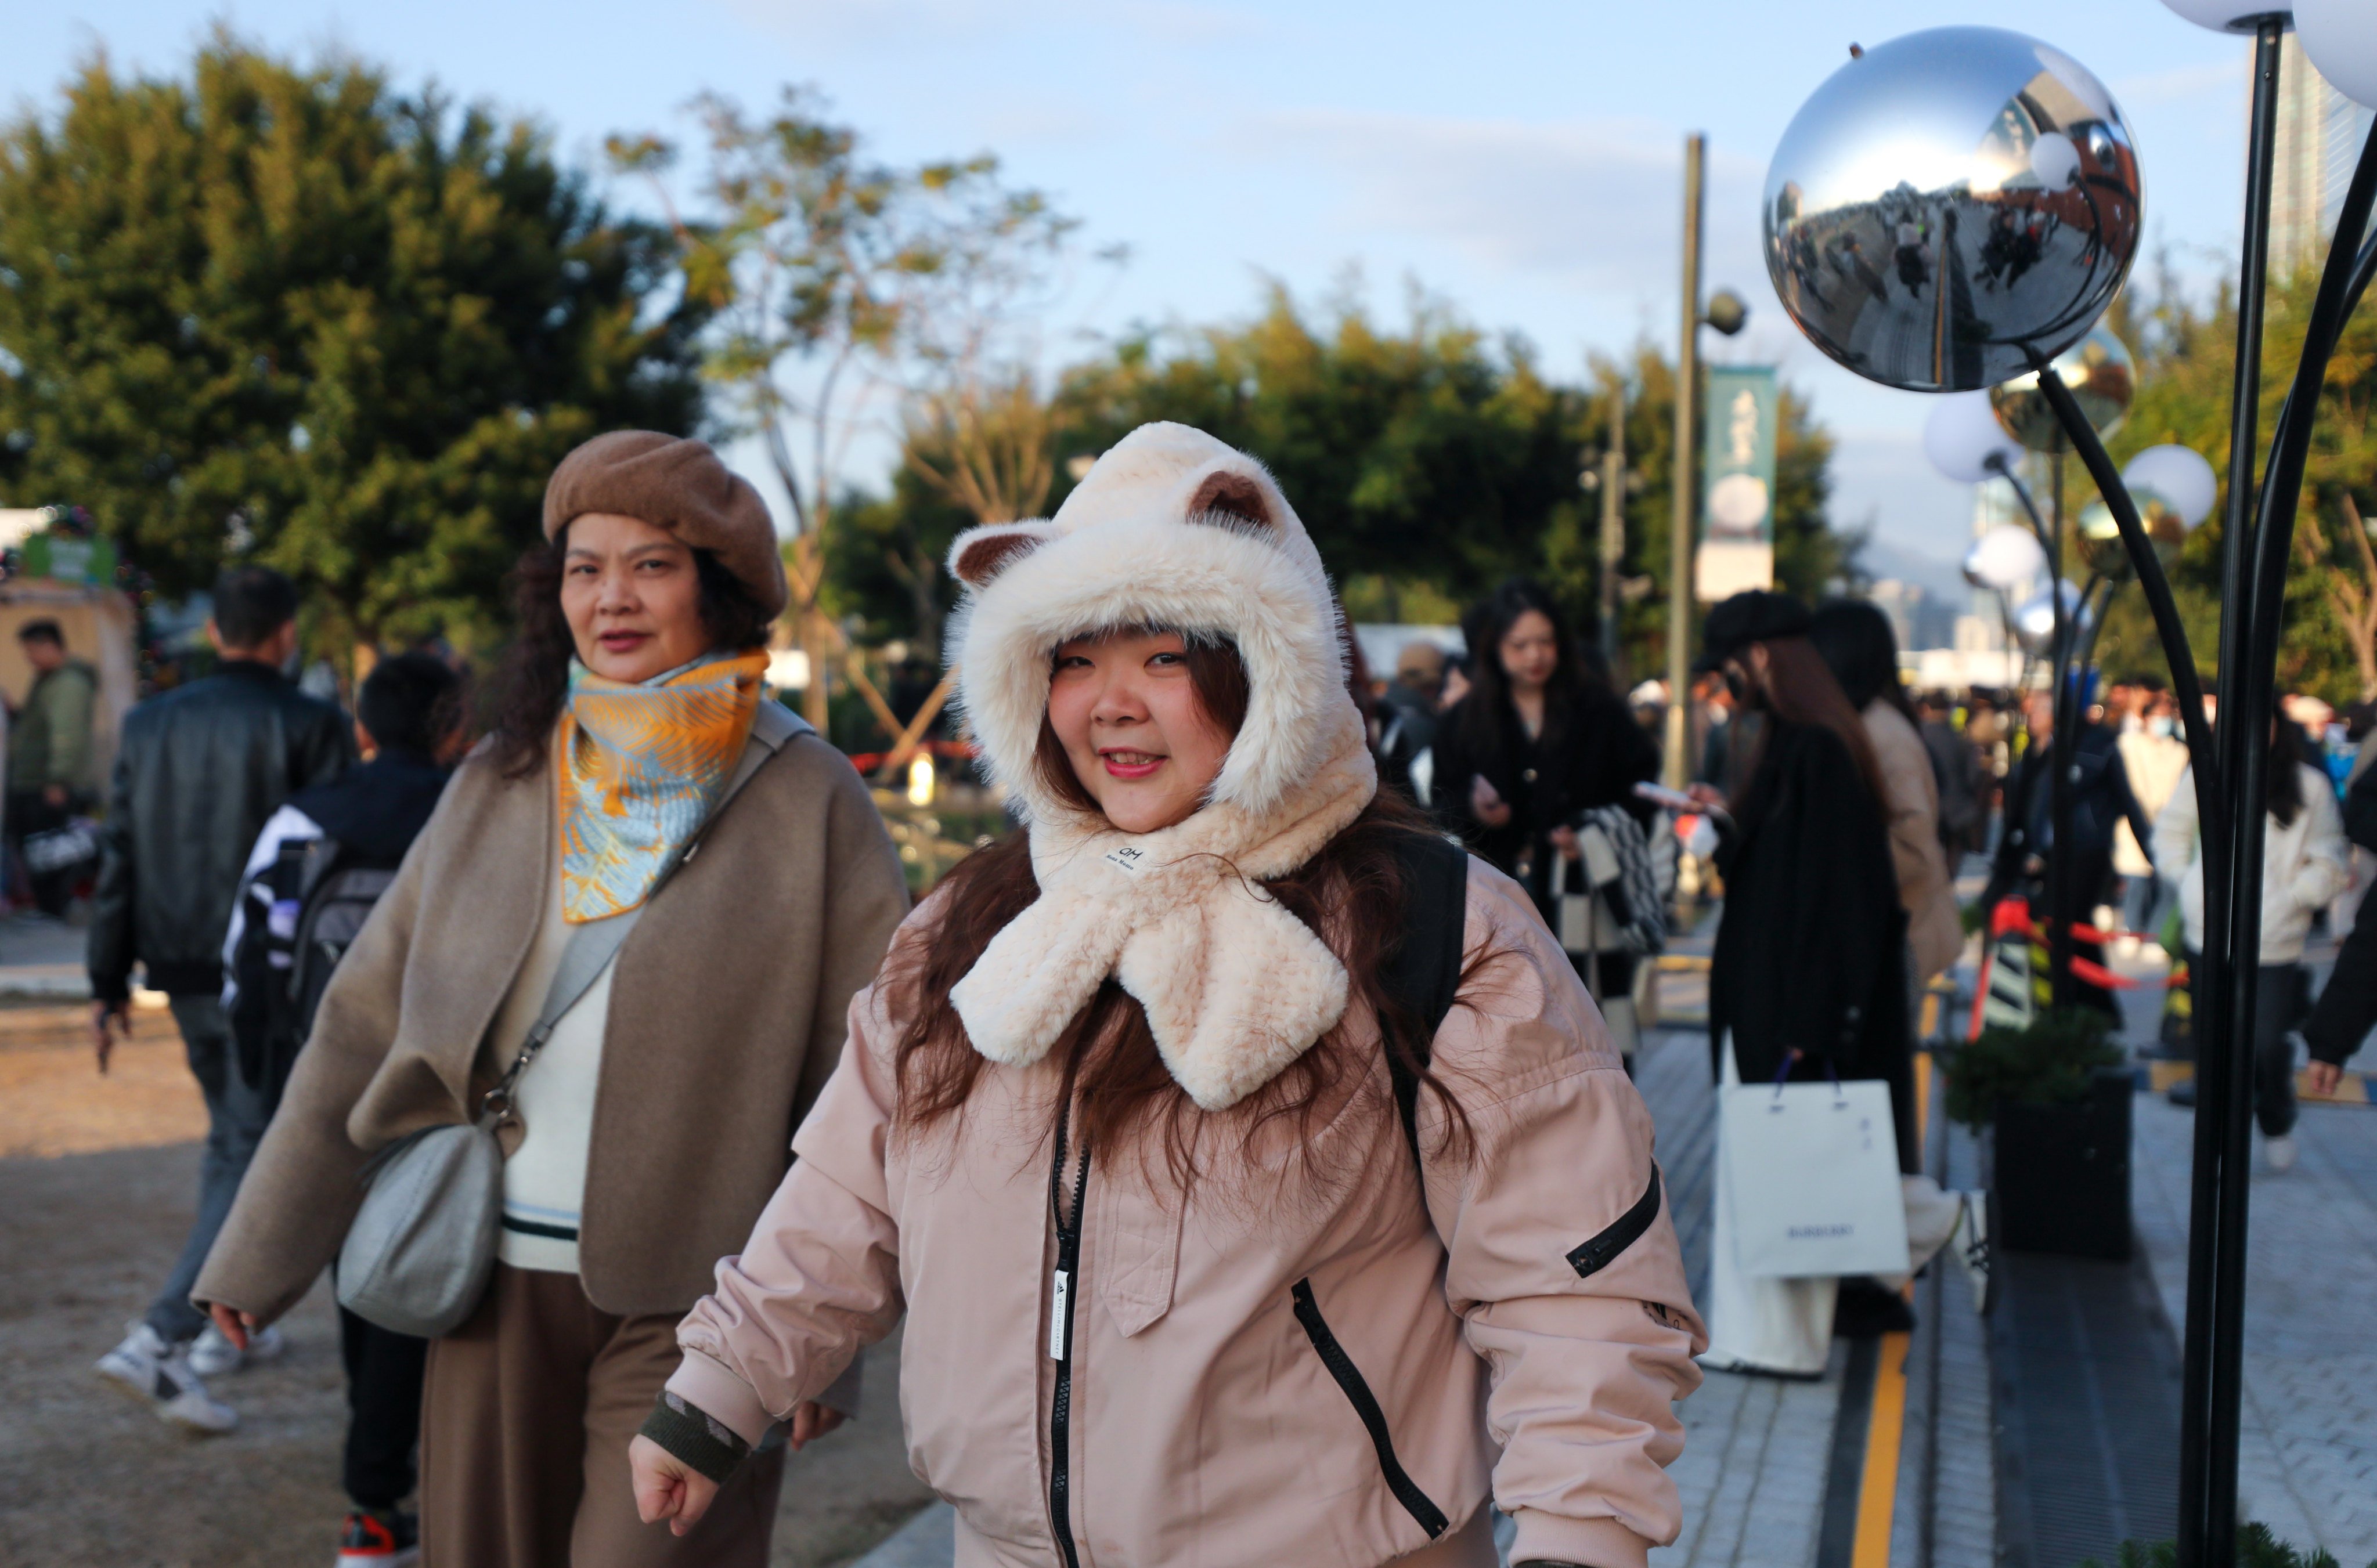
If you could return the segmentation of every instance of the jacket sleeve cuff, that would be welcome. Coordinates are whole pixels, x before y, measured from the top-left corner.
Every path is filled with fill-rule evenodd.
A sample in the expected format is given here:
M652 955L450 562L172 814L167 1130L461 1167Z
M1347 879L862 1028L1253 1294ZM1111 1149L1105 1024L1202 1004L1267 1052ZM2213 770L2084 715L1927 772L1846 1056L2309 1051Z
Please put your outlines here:
M677 1371L670 1377L663 1392L680 1396L684 1401L729 1428L748 1447L757 1447L774 1420L749 1385L723 1363L698 1350L687 1348Z
M1651 1543L1613 1518L1568 1518L1534 1509L1521 1509L1513 1517L1518 1530L1508 1559L1513 1565L1538 1562L1576 1563L1585 1568L1646 1568Z
M816 1396L818 1402L847 1418L855 1419L858 1414L863 1385L864 1353L854 1356L843 1372Z
M89 978L93 1001L111 1005L128 1002L131 998L127 976L103 976L94 973Z

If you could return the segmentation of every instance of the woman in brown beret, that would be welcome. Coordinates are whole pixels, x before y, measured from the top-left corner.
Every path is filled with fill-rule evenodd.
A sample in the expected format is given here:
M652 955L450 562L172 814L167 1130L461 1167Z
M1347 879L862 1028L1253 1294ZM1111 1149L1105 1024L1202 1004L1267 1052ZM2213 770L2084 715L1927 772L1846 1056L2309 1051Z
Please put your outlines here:
M762 692L765 634L788 593L765 504L700 441L622 431L586 443L561 462L544 493L544 538L516 573L520 634L508 660L496 731L466 761L336 977L194 1295L233 1338L288 1312L340 1252L374 1153L421 1129L502 1113L502 1221L492 1282L466 1321L430 1348L421 1442L421 1543L438 1568L765 1564L782 1468L782 1449L738 1479L740 1494L682 1538L638 1525L626 1447L678 1360L675 1324L709 1289L715 1260L736 1250L790 1163L790 1139L839 1058L849 997L871 978L908 903L898 861L866 789L844 758ZM837 1389L796 1413L795 1443L837 1425L854 1390ZM604 950L613 955L572 999L568 976Z

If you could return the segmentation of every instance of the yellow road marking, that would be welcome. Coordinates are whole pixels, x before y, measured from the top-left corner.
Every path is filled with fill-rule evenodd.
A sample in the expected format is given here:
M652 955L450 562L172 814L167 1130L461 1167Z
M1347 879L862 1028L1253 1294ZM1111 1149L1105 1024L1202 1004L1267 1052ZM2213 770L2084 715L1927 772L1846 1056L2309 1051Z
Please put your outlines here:
M1867 1447L1859 1491L1850 1568L1890 1568L1890 1550L1906 1402L1906 1366L1911 1340L1907 1333L1894 1332L1883 1336L1867 1425ZM1917 1148L1925 1146L1934 1064L1929 1051L1917 1052L1914 1063ZM1914 1293L1912 1278L1903 1291L1911 1301Z
M1867 1446L1851 1559L1852 1568L1889 1568L1895 1494L1906 1397L1905 1366L1911 1336L1905 1332L1890 1332L1882 1337L1867 1435Z

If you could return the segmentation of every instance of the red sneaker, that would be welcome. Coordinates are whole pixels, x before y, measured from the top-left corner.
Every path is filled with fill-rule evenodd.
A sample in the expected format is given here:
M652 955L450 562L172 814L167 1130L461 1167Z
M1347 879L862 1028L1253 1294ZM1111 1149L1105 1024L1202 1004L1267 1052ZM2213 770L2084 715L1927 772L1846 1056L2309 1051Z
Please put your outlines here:
M337 1568L415 1568L420 1560L417 1516L394 1511L359 1510L347 1515L340 1534Z

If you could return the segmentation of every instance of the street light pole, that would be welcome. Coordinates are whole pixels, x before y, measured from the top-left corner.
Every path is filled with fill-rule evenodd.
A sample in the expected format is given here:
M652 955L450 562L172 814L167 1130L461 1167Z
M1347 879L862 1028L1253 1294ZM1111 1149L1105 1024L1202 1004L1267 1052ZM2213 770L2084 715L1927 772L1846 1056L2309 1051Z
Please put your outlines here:
M1702 179L1706 140L1702 134L1691 133L1686 141L1679 350L1675 394L1675 439L1672 482L1673 499L1667 639L1667 705L1663 777L1668 788L1682 789L1690 778L1690 646L1694 592L1693 561L1696 523L1698 376L1697 333L1702 318L1701 244L1704 206Z
M1599 605L1601 651L1615 679L1620 645L1619 623L1625 536L1623 496L1626 474L1624 435L1625 401L1622 385L1611 391L1609 421L1610 434L1601 460L1600 488L1601 493Z

